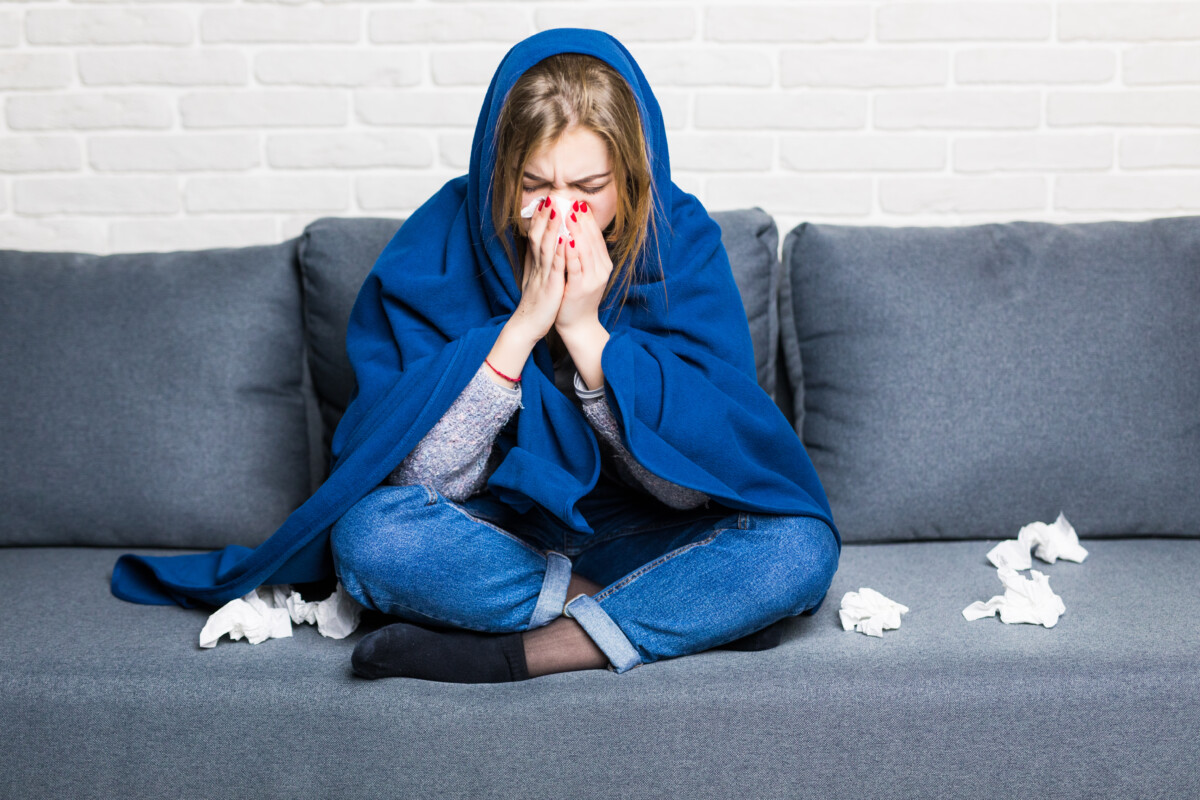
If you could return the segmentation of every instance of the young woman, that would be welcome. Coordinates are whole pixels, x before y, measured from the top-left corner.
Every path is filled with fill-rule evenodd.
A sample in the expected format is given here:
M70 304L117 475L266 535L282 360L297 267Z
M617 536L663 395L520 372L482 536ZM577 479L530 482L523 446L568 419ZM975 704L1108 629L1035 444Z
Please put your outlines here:
M757 383L748 326L716 224L698 202L671 182L662 114L639 68L618 40L597 30L557 29L536 34L510 50L493 79L476 130L468 177L451 182L409 219L381 255L357 300L347 344L359 391L334 440L335 453L354 440L356 404L376 408L398 372L427 371L427 380L445 376L458 394L439 414L407 410L409 442L385 479L340 517L329 535L334 566L345 590L362 605L402 619L364 636L353 651L353 670L364 678L403 676L454 682L508 682L563 671L605 667L619 673L643 664L711 649L763 649L779 642L778 620L815 609L826 595L841 549L820 483L794 432ZM447 369L429 354L457 343L475 354Z
M339 581L360 604L400 619L362 637L351 656L353 670L363 677L406 676L453 682L498 682L600 666L619 673L650 662L717 648L760 650L779 642L779 620L817 609L829 588L842 546L824 493L803 445L758 382L748 323L717 224L697 199L672 183L665 128L658 104L635 60L615 38L599 31L564 27L540 32L510 48L489 85L475 131L468 174L451 180L409 216L378 258L357 296L345 337L356 390L333 436L331 472L320 488L260 545L173 556L121 555L112 571L112 594L137 603L221 606L264 585Z

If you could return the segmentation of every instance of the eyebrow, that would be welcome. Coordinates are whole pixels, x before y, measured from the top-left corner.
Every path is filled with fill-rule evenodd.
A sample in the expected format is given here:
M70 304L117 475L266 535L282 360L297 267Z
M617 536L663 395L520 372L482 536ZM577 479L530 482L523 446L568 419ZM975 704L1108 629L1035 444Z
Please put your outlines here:
M572 182L576 184L583 183L599 178L605 177L611 174L611 170L601 173L599 173L580 178ZM524 177L534 180L545 181L545 179L530 172L525 172Z

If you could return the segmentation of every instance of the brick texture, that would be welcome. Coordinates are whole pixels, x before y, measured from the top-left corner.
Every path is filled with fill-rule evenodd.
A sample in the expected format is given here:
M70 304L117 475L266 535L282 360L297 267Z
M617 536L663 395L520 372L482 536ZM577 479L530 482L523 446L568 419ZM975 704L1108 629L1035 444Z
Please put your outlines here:
M616 35L637 58L659 101L667 125L674 181L714 210L759 206L776 218L782 236L804 220L854 224L962 224L1019 219L1059 221L1200 214L1200 2L1081 0L837 0L689 1L409 0L405 2L258 0L105 0L101 2L18 2L0 7L0 248L123 252L280 242L319 216L407 216L450 179L466 171L480 106L495 68L513 43L535 32L559 26L600 28Z

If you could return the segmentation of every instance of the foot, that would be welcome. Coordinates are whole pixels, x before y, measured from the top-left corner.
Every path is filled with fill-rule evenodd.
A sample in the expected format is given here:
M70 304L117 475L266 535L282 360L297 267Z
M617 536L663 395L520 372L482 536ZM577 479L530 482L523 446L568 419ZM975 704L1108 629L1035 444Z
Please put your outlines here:
M778 645L781 640L784 624L788 618L784 617L763 629L718 646L712 649L719 649L743 651L756 651L770 649Z
M487 683L525 680L530 677L526 664L521 633L493 634L461 630L435 631L408 622L400 622L386 626L363 637L354 648L351 661L354 673L362 678L408 677L435 681L465 683Z

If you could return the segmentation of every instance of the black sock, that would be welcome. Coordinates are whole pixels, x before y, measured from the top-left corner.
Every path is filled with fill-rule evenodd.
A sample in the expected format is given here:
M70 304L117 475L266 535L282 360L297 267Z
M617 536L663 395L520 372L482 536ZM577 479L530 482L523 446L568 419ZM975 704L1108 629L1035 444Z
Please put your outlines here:
M788 618L784 617L767 627L737 639L718 646L712 649L720 649L744 651L754 651L770 649L778 645L782 639L783 626Z
M371 679L387 677L409 677L435 681L466 683L486 683L516 681L529 679L521 633L493 634L461 630L435 631L411 623L399 622L381 628L363 637L355 647L352 656L353 671L360 677Z

